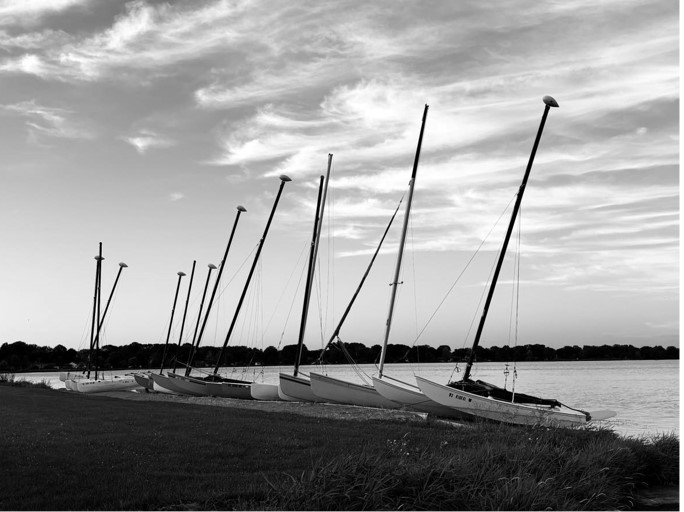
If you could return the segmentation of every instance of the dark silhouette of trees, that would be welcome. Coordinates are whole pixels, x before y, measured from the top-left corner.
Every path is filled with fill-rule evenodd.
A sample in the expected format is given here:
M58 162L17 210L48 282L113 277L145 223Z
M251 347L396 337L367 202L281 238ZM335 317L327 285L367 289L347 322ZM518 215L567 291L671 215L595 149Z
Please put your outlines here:
M534 345L478 347L476 351L476 361L481 362L545 361L679 359L679 347L647 346L638 348L632 345L568 346L556 349L539 344ZM85 368L88 361L88 349L67 349L62 345L41 347L20 341L0 344L0 372L52 370L59 368ZM121 346L107 345L99 348L97 364L99 369L126 369L159 368L164 350L164 344L145 344L133 342L128 345ZM387 348L386 363L422 363L466 361L471 351L467 348L451 349L445 344L436 348L428 345L410 347L402 344L389 344ZM271 345L264 350L251 347L240 346L226 347L221 366L280 365L293 365L296 355L297 345L288 345L279 350ZM380 345L367 346L357 342L345 343L345 350L353 360L360 364L378 364L381 352ZM193 367L210 367L215 365L220 352L219 347L199 347L194 355ZM323 355L322 360L328 364L343 364L349 361L337 344L333 344ZM320 358L321 350L310 350L304 345L302 352L302 365L312 364ZM178 355L178 368L183 368L189 356L190 344L181 345ZM177 348L176 344L169 347L164 367L173 368Z

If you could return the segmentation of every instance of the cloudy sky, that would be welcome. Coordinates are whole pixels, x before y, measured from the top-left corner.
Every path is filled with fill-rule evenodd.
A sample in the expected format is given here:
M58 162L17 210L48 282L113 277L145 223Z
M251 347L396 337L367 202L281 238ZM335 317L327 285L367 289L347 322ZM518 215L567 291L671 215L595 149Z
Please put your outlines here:
M192 262L198 261L183 339L191 338L209 263L220 263L239 203L248 209L241 217L203 344L222 344L283 174L293 178L285 187L231 344L281 347L295 342L301 309L304 264L312 227L319 178L333 153L332 173L306 344L315 349L330 335L362 275L390 217L408 186L424 105L429 106L395 322L390 343L469 346L479 305L542 114L544 94L555 97L561 108L551 110L523 202L519 234L505 266L482 345L542 343L554 347L591 344L678 345L679 247L679 4L670 0L526 1L229 1L0 0L0 341L87 348L98 242L104 244L103 303L111 289L120 261L127 262L107 317L103 344L165 342L179 270L184 272L171 341L178 341ZM382 342L401 219L400 215L340 336L372 346ZM519 267L519 292L510 286Z

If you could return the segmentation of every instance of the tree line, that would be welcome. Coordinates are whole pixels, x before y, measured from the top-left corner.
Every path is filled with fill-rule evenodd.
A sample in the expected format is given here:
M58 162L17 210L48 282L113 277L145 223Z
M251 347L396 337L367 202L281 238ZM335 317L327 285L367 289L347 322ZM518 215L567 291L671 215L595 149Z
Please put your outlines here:
M54 347L33 345L19 341L12 343L3 343L0 347L0 372L36 371L62 369L85 369L92 356L91 364L97 363L98 368L107 370L161 368L166 344L144 344L135 342L121 346L106 345L100 349L90 357L88 349L68 349L61 344ZM679 359L679 348L673 346L635 347L631 345L571 346L556 349L539 344L509 347L477 347L476 360L481 362L547 361L600 360L648 360ZM221 366L285 366L294 364L297 349L296 345L287 345L280 349L270 346L263 350L244 346L227 346L220 362ZM435 347L424 345L411 347L400 344L388 344L385 362L390 363L413 363L460 362L468 359L470 348L452 349L446 345ZM303 346L301 365L314 364L321 361L327 364L340 364L348 362L349 358L360 364L370 364L379 362L381 345L368 346L353 342L344 344L344 348L333 344L323 355L321 350L310 350ZM173 345L166 346L165 368L182 367L188 360L192 345L186 343L180 347ZM196 367L211 367L217 364L221 349L216 347L197 347L192 364Z

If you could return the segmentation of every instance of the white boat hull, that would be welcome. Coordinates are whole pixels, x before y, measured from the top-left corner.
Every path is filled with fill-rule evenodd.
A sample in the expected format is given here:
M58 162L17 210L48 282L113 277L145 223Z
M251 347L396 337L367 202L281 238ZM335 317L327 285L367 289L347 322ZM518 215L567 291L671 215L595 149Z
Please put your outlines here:
M153 391L169 394L181 394L174 390L168 382L170 379L163 375L152 373L150 376L153 382Z
M109 380L80 379L75 381L71 381L71 389L83 393L92 393L112 391L120 391L136 389L140 387L133 376L125 376L121 377L115 377Z
M584 413L561 407L552 407L540 405L514 403L477 395L436 383L420 377L416 377L419 388L430 399L438 403L472 415L478 417L505 423L527 425L536 425L566 427L581 425L587 423L587 417Z
M191 396L208 396L207 383L200 379L184 376L170 372L167 376L170 378L174 388L180 393Z
M323 401L312 392L310 380L300 375L296 376L280 373L279 378L279 395L282 400L292 401L315 402L321 402Z
M425 413L441 417L463 420L472 420L473 416L464 412L455 409L435 402L427 397L418 387L405 382L383 376L384 377L373 377L373 385L377 392L384 397L400 404L407 409Z
M149 373L139 374L134 374L133 376L138 384L145 389L149 390L153 390L153 382Z
M252 398L256 400L269 401L280 401L278 385L265 383L255 382L251 383L250 392Z
M251 382L245 382L239 383L237 382L207 382L207 388L208 396L211 396L227 398L246 399L250 400L253 399L251 393Z
M397 403L387 399L378 393L374 387L366 385L353 383L339 379L314 373L310 373L311 389L316 396L323 401L343 404L390 409L396 409L400 407Z

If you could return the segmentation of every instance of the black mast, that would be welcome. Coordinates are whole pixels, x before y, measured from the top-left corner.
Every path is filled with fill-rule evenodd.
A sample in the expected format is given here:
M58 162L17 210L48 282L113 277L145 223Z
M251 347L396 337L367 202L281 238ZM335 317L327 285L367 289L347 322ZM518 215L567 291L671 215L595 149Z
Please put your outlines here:
M310 299L313 276L313 270L315 266L317 236L318 232L318 226L321 219L319 218L324 181L324 176L320 175L320 179L314 225L309 258L307 277L305 289L303 307L299 333L296 358L294 365L294 370L293 374L295 377L298 375L302 352L304 336Z
M387 226L379 243L363 276L343 314L328 342L321 352L320 357L316 360L320 363L326 350L333 342L340 332L341 328L347 317L374 263L389 230L399 210L402 201L400 201Z
M215 367L213 374L217 376L223 354L228 343L234 327L248 288L252 276L262 249L272 220L282 192L285 183L291 181L291 178L285 175L280 176L281 183L273 206L263 234L261 238L249 273L229 329Z
M238 204L237 209L237 213L225 251L223 258L220 264L215 283L210 298L202 325L196 342L194 345L194 349L199 347L210 313L214 298L216 294L225 265L226 261L241 213L246 212L246 208ZM191 371L191 359L186 368L185 376L189 375Z
M95 256L96 264L96 272L94 290L93 305L90 342L87 371L87 378L90 378L91 365L93 364L94 360L95 334L97 327L99 324L99 315L98 306L100 291L101 262L104 258L102 256L102 242L99 242L99 251L97 256Z
M195 347L195 342L197 338L197 335L207 291L210 279L211 272L217 268L214 264L210 263L209 262L208 267L209 268L201 301L200 305L196 324L192 339L191 350L188 359L186 367L186 375L188 374L194 357Z
M480 340L486 318L506 252L522 199L538 146L546 120L550 108L559 106L555 99L550 96L544 96L543 100L545 107L524 176L517 195L516 200L511 218L493 277L475 338L469 357L464 375L462 380L468 380L475 356L475 352Z
M182 277L184 277L186 274L181 271L177 272L178 280L174 298L169 326L161 363L160 372L159 372L161 376L164 368L164 364L168 346L173 320L175 309Z
M121 274L124 268L128 268L125 262L119 262L119 269L109 296L104 310L98 324L96 335L94 342L96 347L99 346L100 333L109 307ZM97 380L98 371L97 364L95 367L95 379Z
M177 365L179 352L181 347L182 339L190 297L194 276L196 265L196 260L193 261L191 272L185 306L181 326L177 347L176 354L174 359L173 372L175 373Z

